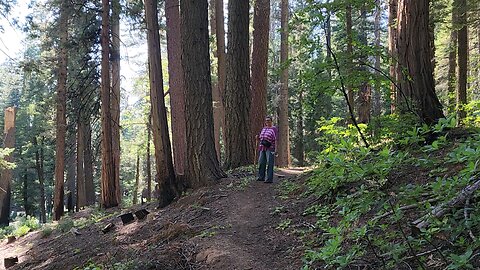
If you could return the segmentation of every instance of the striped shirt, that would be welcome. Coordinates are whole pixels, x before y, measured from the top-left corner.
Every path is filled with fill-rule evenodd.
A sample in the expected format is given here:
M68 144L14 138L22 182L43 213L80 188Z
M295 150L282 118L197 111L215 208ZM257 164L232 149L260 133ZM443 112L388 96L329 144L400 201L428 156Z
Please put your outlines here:
M258 146L259 151L267 151L265 150L275 151L275 147L277 136L277 128L273 126L271 127L264 127L260 133L259 137L260 143L262 140L266 140L269 141L272 145L268 148L263 145L259 144L259 148Z

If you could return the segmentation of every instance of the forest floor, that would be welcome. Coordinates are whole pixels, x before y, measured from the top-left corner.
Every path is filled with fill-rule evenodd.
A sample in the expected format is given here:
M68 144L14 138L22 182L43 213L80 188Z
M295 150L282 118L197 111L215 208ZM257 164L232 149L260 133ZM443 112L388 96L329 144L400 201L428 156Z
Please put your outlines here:
M201 189L181 198L164 209L157 209L154 203L134 206L127 209L110 209L100 215L97 209L88 209L78 212L57 225L56 229L43 229L30 233L10 244L0 243L0 269L3 269L3 258L17 256L20 262L10 269L183 269L300 269L302 265L302 245L297 238L283 230L282 226L287 220L284 211L279 211L284 203L278 193L279 182L300 177L303 169L277 170L273 185L256 181L253 169L245 169L233 173L212 186ZM138 220L126 225L122 224L119 214L133 212L140 209L146 209L151 213L143 221ZM110 232L102 233L102 229L111 222L116 226Z

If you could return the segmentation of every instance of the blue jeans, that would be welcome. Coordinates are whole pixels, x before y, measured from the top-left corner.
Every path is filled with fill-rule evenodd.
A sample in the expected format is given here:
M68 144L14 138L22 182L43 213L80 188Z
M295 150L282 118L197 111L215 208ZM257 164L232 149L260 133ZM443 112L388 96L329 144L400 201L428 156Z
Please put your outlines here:
M273 181L273 176L274 158L274 152L270 151L271 150L267 150L265 151L260 151L259 154L259 161L258 159L259 165L259 171L258 178L263 180L264 178L265 180L265 172L267 168L267 180L268 181ZM267 163L268 163L268 167L267 167Z

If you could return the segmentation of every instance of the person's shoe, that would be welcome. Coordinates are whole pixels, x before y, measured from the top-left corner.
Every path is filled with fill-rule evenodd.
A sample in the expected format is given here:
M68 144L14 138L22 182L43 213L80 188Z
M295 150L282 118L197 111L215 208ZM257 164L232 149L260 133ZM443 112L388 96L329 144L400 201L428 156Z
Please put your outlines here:
M257 177L257 181L264 181L264 179L258 178Z
M264 183L273 183L273 180L265 180Z

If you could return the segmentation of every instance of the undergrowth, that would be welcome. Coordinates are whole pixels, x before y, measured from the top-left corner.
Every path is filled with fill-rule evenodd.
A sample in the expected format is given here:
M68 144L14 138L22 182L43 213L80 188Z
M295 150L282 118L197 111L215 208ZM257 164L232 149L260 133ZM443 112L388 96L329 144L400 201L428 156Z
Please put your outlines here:
M305 244L304 269L358 267L372 269L472 269L480 267L480 226L480 210L476 193L460 206L436 218L429 214L435 206L445 204L457 196L461 190L478 179L480 151L480 135L470 135L465 139L450 138L456 123L454 118L442 119L433 126L412 126L410 122L387 115L381 122L382 126L361 126L362 130L370 135L369 139L375 147L367 148L361 145L356 128L338 125L339 119L324 120L318 142L323 148L315 168L303 186L304 194L298 198L318 198L304 207L302 219L314 219L314 223L292 229ZM412 222L424 216L430 225L417 231ZM294 190L290 183L280 186L280 193L284 198ZM479 122L470 118L469 122Z

